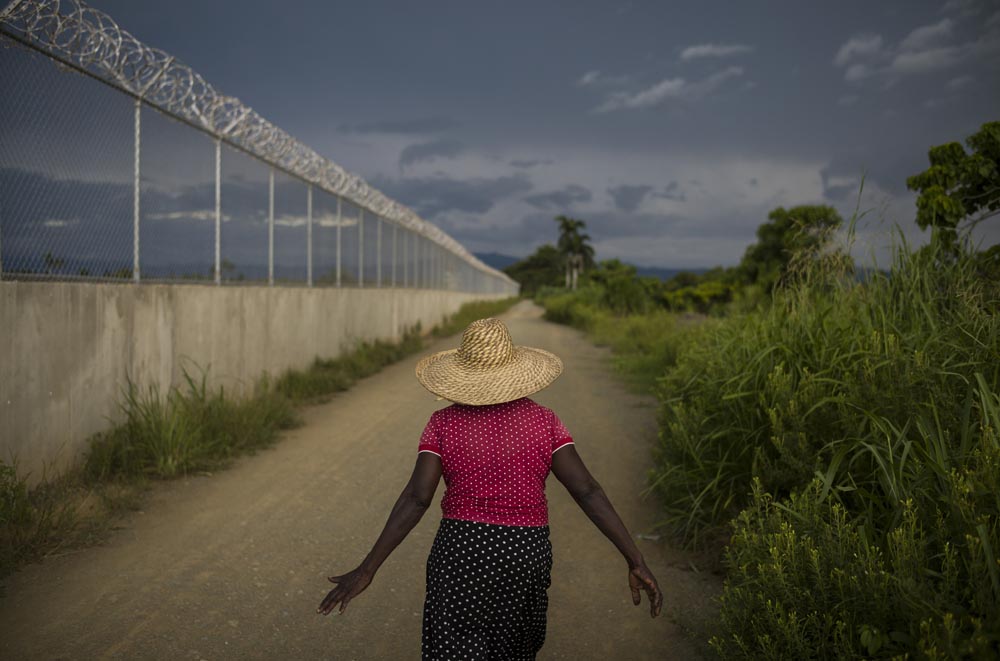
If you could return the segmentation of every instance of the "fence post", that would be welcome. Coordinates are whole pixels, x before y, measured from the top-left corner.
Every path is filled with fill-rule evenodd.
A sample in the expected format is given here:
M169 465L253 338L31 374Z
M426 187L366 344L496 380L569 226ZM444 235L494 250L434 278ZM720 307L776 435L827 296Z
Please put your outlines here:
M307 287L313 287L313 245L313 186L310 182L307 187Z
M274 221L274 166L269 167L269 203L268 226L268 285L273 287L274 281Z
M382 221L381 216L376 216L377 222L377 234L376 249L377 253L376 258L376 286L381 289L382 285Z
M216 285L221 285L221 187L221 139L216 137L215 144L215 235L214 260L215 266L214 281Z
M338 194L337 199L337 209L336 232L336 287L341 287L341 226L342 222L341 205L341 198Z
M136 98L134 104L134 183L133 194L133 281L137 283L140 281L140 194L140 173L141 137L141 100Z
M397 269L397 230L398 226L394 221L392 224L392 262L391 275L392 279L391 284L394 289L397 285L397 281L396 277ZM2 276L1 272L0 276Z
M364 288L364 273L363 269L364 265L364 208L359 206L358 225L358 287Z

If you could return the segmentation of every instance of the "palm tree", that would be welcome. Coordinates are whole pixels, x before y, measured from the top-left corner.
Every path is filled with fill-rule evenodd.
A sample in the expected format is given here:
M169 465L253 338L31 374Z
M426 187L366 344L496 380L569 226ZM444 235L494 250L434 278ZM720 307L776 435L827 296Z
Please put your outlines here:
M566 265L566 275L565 286L569 289L576 289L579 275L586 268L593 266L594 262L594 249L589 243L592 237L580 231L586 227L585 221L561 215L554 218L559 226L560 235L557 243L557 247Z

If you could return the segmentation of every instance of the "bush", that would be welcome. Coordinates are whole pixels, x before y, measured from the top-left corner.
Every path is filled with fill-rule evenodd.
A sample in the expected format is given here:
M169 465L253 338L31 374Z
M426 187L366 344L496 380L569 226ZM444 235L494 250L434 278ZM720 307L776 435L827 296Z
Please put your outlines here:
M350 351L337 358L329 359L316 358L308 370L288 370L277 380L276 391L295 402L315 400L349 388L360 379L375 373L384 367L421 350L423 346L419 324L405 332L399 342L395 343L378 340L371 342L360 342Z
M84 475L92 481L144 477L169 478L195 471L218 467L237 455L253 451L271 444L280 430L298 424L291 401L271 387L267 378L261 381L250 396L241 398L227 397L223 388L212 391L206 386L207 374L203 372L197 381L185 370L185 388L172 388L164 398L154 386L142 391L130 381L123 394L122 411L126 422L92 439L84 465Z
M1000 651L1000 593L994 549L1000 548L995 504L954 503L968 506L954 522L935 502L907 500L897 504L900 523L886 531L874 530L839 504L822 499L825 489L822 480L815 480L801 493L779 503L755 480L752 501L734 522L734 535L725 555L728 575L722 600L721 622L724 633L713 637L711 644L722 658L819 659L919 657L932 659L995 658ZM967 489L982 495L1000 480L1000 451L994 446L950 478L956 496Z
M519 300L516 296L509 298L496 300L476 301L464 304L456 313L445 319L431 331L434 337L447 337L464 330L471 322L481 319L497 316L507 310Z
M794 274L767 307L704 325L700 341L689 344L660 383L661 438L653 485L663 498L666 522L685 543L711 546L730 539L725 558L728 576L722 603L722 631L712 643L723 658L995 658L1000 652L1000 523L1000 435L1000 295L996 283L978 278L974 256L951 257L934 244L915 252L900 251L890 273L875 273L864 283L822 261Z
M920 445L914 438L922 429L934 430L940 447L926 450L951 457L968 422L971 389L979 372L988 388L996 391L1000 378L1000 320L996 285L976 279L968 261L943 261L930 249L913 254L901 252L890 274L878 274L862 285L847 277L805 278L791 288L778 292L772 304L754 313L735 315L703 328L700 341L691 344L661 381L661 437L654 486L663 495L668 522L688 544L723 538L727 522L747 504L752 478L759 478L764 489L779 499L808 484L817 473L826 477L828 492L842 499L851 511L867 511L883 525L894 523L892 506L880 512L875 491L859 488L860 477L886 474L885 492L897 501L902 495L898 465L884 466L884 452L907 452L905 469L918 472L917 482L928 479L914 451Z

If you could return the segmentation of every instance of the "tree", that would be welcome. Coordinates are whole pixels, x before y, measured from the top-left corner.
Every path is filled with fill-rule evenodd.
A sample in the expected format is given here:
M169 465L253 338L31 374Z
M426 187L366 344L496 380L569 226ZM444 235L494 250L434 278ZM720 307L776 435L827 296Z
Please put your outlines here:
M542 286L558 286L562 278L563 266L563 259L556 247L551 244L543 244L531 255L522 260L503 269L505 273L521 284L521 293L529 296L534 294Z
M576 289L579 275L586 269L594 266L594 249L589 243L591 237L587 234L579 232L587 226L584 221L561 215L553 219L558 223L560 235L557 244L557 249L563 258L566 270L565 283L566 288Z
M792 256L797 253L817 251L823 246L831 231L842 225L842 219L836 210L826 205L802 205L785 210L782 206L770 212L768 221L757 228L758 242L748 247L739 267L748 283L759 284L771 290L787 273Z
M928 154L930 165L928 169L907 179L907 187L917 192L917 223L923 230L929 227L947 243L954 245L960 229L969 229L985 219L1000 214L1000 121L984 123L978 132L968 137L966 143L972 152L968 154L959 142L953 142L932 147Z
M597 286L602 291L601 300L602 304L618 315L640 314L646 312L656 304L655 295L662 287L658 279L650 277L639 277L635 266L622 262L616 258L603 261L589 273L587 281Z

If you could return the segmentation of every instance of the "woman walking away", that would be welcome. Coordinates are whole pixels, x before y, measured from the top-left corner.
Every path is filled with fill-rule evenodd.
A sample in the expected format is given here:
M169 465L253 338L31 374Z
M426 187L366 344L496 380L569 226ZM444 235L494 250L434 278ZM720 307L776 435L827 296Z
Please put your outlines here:
M443 517L427 562L426 594L423 617L422 658L426 660L475 659L533 659L545 641L547 598L552 561L544 483L551 470L587 515L625 557L633 603L639 606L641 589L647 593L652 617L659 615L663 599L656 580L604 492L582 462L567 431L555 413L526 397L550 385L562 372L561 359L544 350L513 345L507 328L499 319L473 321L464 332L460 348L427 356L416 367L416 377L429 391L455 403L432 414L421 437L414 472L392 510L384 529L362 564L346 574L329 578L336 586L322 601L317 612L328 615L339 604L340 613L370 584L378 568L428 510L442 474L447 487L441 504Z

